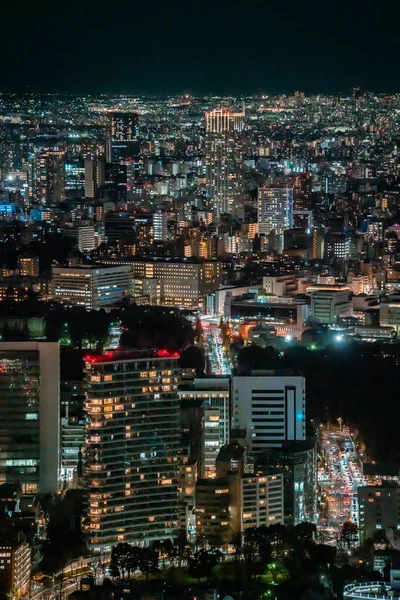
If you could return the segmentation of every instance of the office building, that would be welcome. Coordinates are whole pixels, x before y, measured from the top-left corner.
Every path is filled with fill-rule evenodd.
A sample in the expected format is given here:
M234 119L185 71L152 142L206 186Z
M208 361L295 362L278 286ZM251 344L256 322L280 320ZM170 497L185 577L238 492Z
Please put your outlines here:
M198 460L200 477L215 477L216 469L216 460L219 450L230 442L231 413L229 383L229 378L214 377L216 378L195 378L192 384L181 386L179 392L180 399L186 402L186 406L201 406L203 411L201 416L202 420L202 427L199 433L200 439L198 443Z
M293 224L293 188L277 187L264 187L258 189L258 231L259 235L269 236L272 248L280 253L283 248L283 235L285 230L292 228Z
M215 479L198 479L196 487L196 533L197 537L205 536L211 544L215 540L230 542L234 533L241 534L247 529L251 527L267 526L283 522L283 477L281 473L276 472L265 475L254 472L254 464L247 463L247 451L238 444L234 443L221 448L217 458L217 470Z
M333 286L330 288L328 287L315 290L310 292L311 300L311 308L310 306L311 315L324 324L333 324L337 322L338 318L341 318L352 315L352 303L350 299L350 292L348 288L342 289Z
M76 417L64 417L61 421L61 471L60 478L62 482L70 486L77 477L78 465L81 458L81 453L83 449L85 440L85 421Z
M159 280L152 278L134 278L133 283L133 295L136 303L155 305L161 305L161 286Z
M312 231L312 236L310 252L310 259L314 260L318 259L322 259L324 256L324 237L325 231L320 227L315 227Z
M80 198L85 195L85 166L83 162L77 159L75 160L70 160L65 163L65 192L67 198Z
M267 474L272 470L281 473L283 478L284 522L286 526L294 526L302 522L315 522L316 518L317 504L317 454L315 440L284 442L281 448L271 449L259 455L257 465L261 471Z
M244 170L241 134L244 124L244 112L236 113L221 107L205 113L206 125L206 188L209 207L212 211L215 220L219 220L221 215L225 213L231 214L240 210L243 191Z
M20 276L25 277L39 277L39 256L20 255L18 258L18 268Z
M132 269L128 266L102 266L85 265L74 267L52 267L52 290L53 296L57 301L70 306L74 305L83 306L89 309L94 309L111 306L126 296L131 296L133 287Z
M305 380L302 376L278 375L272 371L257 371L250 375L236 375L232 377L233 428L238 429L244 429L246 433L246 445L254 454L269 448L280 448L285 441L297 441L305 439Z
M337 233L331 233L326 235L324 239L324 254L325 258L329 260L344 261L349 260L350 256L351 244L351 239L348 235Z
M133 244L136 238L136 233L137 215L124 212L113 213L115 212L106 212L106 208L104 208L105 235L108 243L111 244L115 243L122 244L125 240Z
M158 210L153 213L153 223L154 241L166 241L168 238L168 215L165 211Z
M41 342L0 342L0 483L20 481L23 494L49 493L57 493L59 473L59 422L59 343Z
M15 531L6 532L0 531L0 592L11 600L18 600L26 597L29 592L31 569L31 548L21 534L16 534Z
M307 320L310 314L310 308L309 301L302 296L292 297L258 296L257 300L251 295L234 297L227 295L224 308L225 317L229 319L244 320L255 320L254 324L264 321L266 325L274 327L278 336L287 336L299 338L306 328Z
M139 114L135 112L110 112L107 116L106 151L106 158L108 163L112 163L134 157L138 149L139 121Z
M45 205L53 203L59 203L65 199L65 188L64 151L48 151L36 155L34 159L33 182L34 197L38 203Z
M104 195L108 200L117 204L120 203L126 202L127 198L127 168L125 164L117 163L110 164L106 162L105 173Z
M247 529L251 527L267 526L278 523L283 523L284 517L283 488L283 475L276 470L266 474L259 472L252 461L249 461L247 451L236 442L235 442L221 448L216 462L217 468L216 474L217 478L226 478L229 483L230 498L229 508L231 528L237 533L242 533Z
M384 534L387 528L396 530L400 529L400 489L397 484L383 481L381 486L360 486L357 491L358 495L359 517L358 521L359 529L360 543L362 543L367 539L373 538L374 532L379 531Z
M196 520L196 538L205 537L210 544L228 543L231 540L233 531L229 513L230 497L229 481L225 478L219 479L198 479L196 486L196 502L195 506Z
M387 299L383 299L379 307L379 322L381 326L386 327L391 327L395 329L398 336L400 332L400 294L397 292L388 295Z
M154 540L172 538L176 532L178 521L178 477L180 438L180 429L178 388L180 376L177 354L170 354L164 350L158 351L109 353L101 357L89 356L84 360L87 380L87 395L85 407L87 420L86 465L87 509L85 524L89 548L93 551L108 550L119 541L147 544Z
M85 197L92 198L98 198L101 191L105 184L105 164L104 160L98 159L86 159L84 164L85 174Z
M206 295L212 290L218 288L221 276L221 264L218 260L174 259L165 260L156 258L152 260L106 260L106 264L124 264L132 266L134 278L152 278L160 281L161 291L161 304L168 306L197 307L203 305Z
M73 241L74 245L78 248L80 252L84 253L88 252L92 250L96 247L95 234L95 229L93 225L87 225L83 226L65 227L63 231L64 236L69 238Z

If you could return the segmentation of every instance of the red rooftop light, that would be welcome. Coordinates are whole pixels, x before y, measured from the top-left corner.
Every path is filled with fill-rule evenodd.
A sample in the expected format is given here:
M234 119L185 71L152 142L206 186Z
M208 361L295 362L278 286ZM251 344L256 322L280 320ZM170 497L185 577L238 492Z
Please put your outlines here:
M157 356L159 357L178 358L180 357L180 353L178 352L171 352L165 349L159 349L161 350L157 350Z

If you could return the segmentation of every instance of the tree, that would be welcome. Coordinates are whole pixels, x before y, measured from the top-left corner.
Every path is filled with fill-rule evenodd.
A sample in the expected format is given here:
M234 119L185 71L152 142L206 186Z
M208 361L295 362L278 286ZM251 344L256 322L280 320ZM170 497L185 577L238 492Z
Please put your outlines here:
M205 577L208 584L213 568L220 562L221 554L219 551L209 551L205 549L201 549L196 551L189 560L189 575L199 580Z
M182 351L179 363L181 368L195 368L197 376L203 376L205 369L205 357L204 350L197 346L190 346Z
M337 547L323 544L317 544L311 543L307 545L307 551L312 561L317 565L329 565L335 562L337 551Z
M257 345L248 345L240 350L237 356L237 360L239 373L244 375L250 373L254 370L273 369L279 365L279 354L272 347L264 348Z
M177 559L177 566L181 567L183 560L189 556L190 550L190 545L188 541L185 528L181 528L178 532L177 537L174 538L173 543L172 553L173 557Z
M110 566L113 576L121 576L123 580L125 577L125 573L129 573L130 569L130 563L132 548L129 543L119 543L112 548L111 557L111 561ZM114 575L115 572L119 575Z
M306 522L302 522L295 526L293 530L294 535L296 540L301 543L306 544L312 542L316 533L316 525L312 523Z
M341 532L341 537L349 550L352 544L356 541L358 532L358 528L356 524L350 521L346 521L343 525Z
M143 574L144 574L146 579L148 579L149 575L157 571L158 569L158 555L156 551L150 548L139 548L140 552L138 555L139 560L138 563L138 567Z

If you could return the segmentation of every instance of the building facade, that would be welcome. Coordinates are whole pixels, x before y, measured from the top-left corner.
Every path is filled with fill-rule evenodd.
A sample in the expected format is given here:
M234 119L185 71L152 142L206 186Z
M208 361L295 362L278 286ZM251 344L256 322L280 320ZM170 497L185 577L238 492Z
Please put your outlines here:
M285 230L290 229L293 225L293 188L277 187L266 187L258 189L258 231L259 235L269 236L273 233L275 236L275 240L273 244L273 248L278 251L282 251L283 247L283 235Z
M226 109L215 109L205 113L206 127L206 186L209 203L215 219L219 219L221 214L227 213L231 214L239 207L243 191L244 170L241 134L244 124L244 112L236 113Z
M87 265L75 267L52 267L52 283L53 297L64 304L83 306L89 309L95 309L112 305L126 296L131 296L133 289L133 282L132 269L128 266L122 266L108 267Z
M22 494L57 493L59 485L60 450L59 347L58 343L42 342L0 342L0 483L20 481Z
M85 452L86 462L87 507L85 525L89 548L94 551L107 550L120 541L147 545L153 540L171 538L177 530L178 518L178 480L180 437L179 401L178 392L179 378L178 357L165 351L144 353L134 352L109 353L102 357L86 356L87 397L85 407L87 422L87 432Z
M254 453L260 452L268 448L280 448L285 441L297 441L305 439L305 424L306 420L305 409L305 379L299 376L277 375L273 371L257 372L249 376L232 376L233 426L237 429L242 429L246 431L246 445Z

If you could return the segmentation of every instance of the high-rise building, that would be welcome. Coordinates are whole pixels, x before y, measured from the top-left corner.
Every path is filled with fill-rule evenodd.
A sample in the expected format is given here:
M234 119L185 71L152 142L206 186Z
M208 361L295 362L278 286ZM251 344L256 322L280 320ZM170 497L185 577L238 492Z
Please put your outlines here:
M216 378L195 378L193 384L189 385L182 385L179 392L180 399L186 402L189 407L192 402L194 407L201 402L203 409L202 417L203 421L200 436L198 463L199 463L199 473L201 477L215 477L216 467L216 459L221 448L230 442L231 415L229 383L229 378L214 377Z
M240 210L243 191L244 167L241 134L244 124L244 112L235 113L221 107L205 113L206 125L206 183L209 205L214 215L214 219L219 220L220 216L225 213L231 214Z
M312 184L312 176L307 172L302 173L298 173L292 176L293 185L294 189L294 209L298 211L306 210L311 208Z
M127 198L127 168L125 164L115 163L111 164L107 162L105 170L105 178L104 195L109 200L116 203L125 202Z
M220 449L217 459L217 469L216 478L198 479L196 487L196 533L198 537L205 536L210 543L219 543L215 540L231 541L233 533L241 534L250 527L266 526L283 522L283 476L278 471L267 475L254 472L254 464L248 464L246 459L247 453L239 444L234 443Z
M97 160L91 159L86 159L84 165L85 163L85 197L93 198L97 198L100 190L104 187L105 183L105 164L104 160L98 159Z
M29 545L23 538L21 534L16 534L15 531L0 531L0 591L5 594L4 598L10 598L10 600L16 600L20 598L26 597L29 591L31 567L31 549Z
M132 268L128 266L118 266L112 267L102 266L85 265L77 267L52 267L52 287L54 298L64 304L84 306L89 309L94 309L113 305L127 295L131 295L133 284Z
M166 241L168 238L168 214L161 210L157 210L153 215L153 223L154 241Z
M110 112L107 117L108 118L106 140L106 158L108 163L117 162L133 156L138 148L139 122L139 114L135 112Z
M324 254L324 230L320 227L315 227L312 231L312 239L311 244L310 259L319 259L323 258Z
M400 529L400 487L392 482L383 482L382 486L359 486L358 491L359 523L358 521L360 540L361 543L367 539L371 539L376 531L380 531L384 535L387 528L396 530Z
M317 457L315 440L285 442L282 447L269 450L258 456L258 466L268 474L271 468L281 473L283 478L284 514L284 521L286 526L295 526L302 522L315 522L317 507Z
M85 167L83 162L79 160L70 160L65 163L65 191L67 197L81 197L85 194Z
M59 434L60 425L59 410L59 343L41 342L0 342L0 483L20 481L23 494L50 493L57 493L59 477L59 449L60 445Z
M260 452L268 448L281 447L284 442L289 441L305 440L305 380L302 376L278 375L272 371L256 371L251 376L232 376L233 425L235 429L243 429L246 433L246 445L254 453Z
M258 189L258 234L267 236L274 235L273 248L278 251L282 251L283 247L283 235L284 231L291 228L293 224L293 189L282 187L264 187Z
M20 276L25 277L39 277L39 256L21 255L18 258L18 267Z
M60 479L67 484L71 484L76 475L80 458L80 454L83 448L85 440L85 422L75 417L63 417L61 425L61 464Z
M87 397L85 407L87 417L86 460L87 509L85 524L89 546L93 551L107 550L120 541L145 544L157 539L171 538L176 532L178 520L178 477L180 438L180 425L178 388L180 377L177 353L171 354L164 350L146 352L124 352L108 353L104 357L86 356L85 361L87 384Z
M48 151L36 155L34 159L33 180L33 184L34 196L37 202L45 205L53 203L58 203L65 199L65 188L64 151Z
M74 243L79 250L79 251L83 253L92 250L96 247L95 238L95 229L93 225L84 225L86 226L70 227L66 227L63 231L64 236L74 240Z

